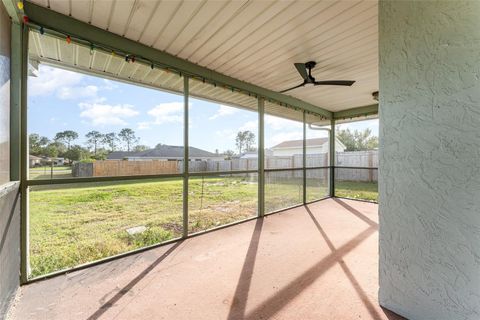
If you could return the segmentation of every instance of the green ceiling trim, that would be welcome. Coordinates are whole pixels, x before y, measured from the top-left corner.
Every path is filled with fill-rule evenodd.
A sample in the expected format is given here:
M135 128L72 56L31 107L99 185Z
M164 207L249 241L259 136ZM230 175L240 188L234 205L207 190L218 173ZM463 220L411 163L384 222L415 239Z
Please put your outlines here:
M327 110L296 98L279 93L259 86L236 79L177 57L170 54L139 43L96 27L51 10L29 2L25 2L24 10L30 21L47 29L51 29L55 31L70 35L72 38L76 38L91 42L92 44L101 45L107 48L118 50L176 70L184 74L200 77L214 82L220 84L233 87L240 90L252 93L260 97L303 109L331 119L333 114Z
M23 0L16 0L18 1L12 0L2 0L2 2L8 14L11 18L14 23L20 23L22 20L23 13L18 6L18 2L23 4Z
M333 119L342 119L353 118L357 117L373 115L378 114L378 104L375 104L371 105L360 107L345 110L333 113Z

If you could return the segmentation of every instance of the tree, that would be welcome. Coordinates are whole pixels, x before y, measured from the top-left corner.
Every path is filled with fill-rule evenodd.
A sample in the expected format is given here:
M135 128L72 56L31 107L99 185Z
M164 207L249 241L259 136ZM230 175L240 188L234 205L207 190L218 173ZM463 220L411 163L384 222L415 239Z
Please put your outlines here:
M223 153L225 156L225 160L231 160L231 159L235 154L235 152L231 150L227 150Z
M94 130L89 132L84 136L87 138L87 142L89 145L89 146L93 147L94 153L94 155L97 155L97 148L102 142L103 141L104 135L97 131Z
M133 150L133 151L138 152L147 151L145 150L151 149L146 145L136 145Z
M45 147L43 152L45 156L53 158L55 158L62 154L66 152L66 148L64 144L59 142L51 142Z
M114 152L116 148L118 141L119 143L119 138L118 138L116 133L112 132L104 135L102 142L107 145L110 149L111 152Z
M378 148L378 137L370 135L372 134L371 129L367 128L365 130L361 131L356 130L352 132L350 129L346 129L340 130L337 134L337 138L345 145L346 149L345 151L361 151L370 150Z
M74 132L76 131L69 130L65 130L67 131L60 132L56 134L54 139L55 141L65 143L67 146L67 150L70 150L71 143L75 140L78 139L78 133Z
M41 136L35 133L29 135L29 148L30 154L35 155L40 155L45 152L44 151L44 150L50 142L50 141L47 137Z
M121 140L126 144L128 153L131 149L131 147L139 141L139 138L136 137L135 133L132 129L128 128L125 128L120 131L119 135L118 135Z
M255 142L255 136L251 131L245 130L247 131L239 131L237 134L235 141L236 141L236 145L238 149L238 153L241 154L243 150L244 151L249 151L252 147L252 146Z
M64 156L70 160L72 161L76 161L88 159L90 158L90 153L88 149L84 148L79 145L72 145L70 149L65 152Z

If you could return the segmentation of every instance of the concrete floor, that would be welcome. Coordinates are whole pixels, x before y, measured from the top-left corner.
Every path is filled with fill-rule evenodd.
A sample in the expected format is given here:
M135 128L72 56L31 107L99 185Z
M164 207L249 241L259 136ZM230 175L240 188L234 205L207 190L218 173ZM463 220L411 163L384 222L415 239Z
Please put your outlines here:
M250 319L403 319L380 307L377 302L378 280L378 226L377 205L363 202L335 199L329 199L306 206L293 209L166 246L23 287L11 313L11 319Z

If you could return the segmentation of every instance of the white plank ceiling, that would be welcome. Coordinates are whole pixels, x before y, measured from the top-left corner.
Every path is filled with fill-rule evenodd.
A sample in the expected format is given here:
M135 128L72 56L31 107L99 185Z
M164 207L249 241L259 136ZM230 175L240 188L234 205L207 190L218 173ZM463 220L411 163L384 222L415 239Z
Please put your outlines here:
M352 87L319 86L299 88L286 93L295 97L331 111L338 111L375 103L370 93L378 90L378 46L377 1L331 1L288 1L240 0L230 1L208 0L187 1L121 0L31 0L35 3L109 31L139 42L232 77L276 91L282 90L299 84L302 80L292 63L314 60L318 63L312 74L318 80L357 80ZM74 53L64 43L49 37L34 35L32 40L35 44L31 51L31 56L101 72L107 72L112 75L173 89L180 84L154 70L139 64L124 64L121 59L98 52L91 55L89 49L77 45Z

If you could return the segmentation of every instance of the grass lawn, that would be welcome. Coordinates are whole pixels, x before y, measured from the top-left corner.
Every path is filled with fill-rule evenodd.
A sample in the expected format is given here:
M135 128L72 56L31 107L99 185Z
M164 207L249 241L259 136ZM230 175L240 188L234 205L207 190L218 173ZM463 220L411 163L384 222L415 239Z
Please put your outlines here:
M378 201L378 182L367 182L345 181L335 181L335 195L339 197L343 197L348 198L365 200L372 201Z
M30 198L30 254L31 276L33 277L64 269L149 245L180 237L182 233L182 202L183 182L181 178L117 182L82 183L69 185L41 186L31 187ZM208 229L256 215L258 186L255 175L243 176L191 178L189 182L189 233ZM267 212L302 203L301 179L278 180L265 183L265 207ZM355 197L364 196L368 199L376 199L374 184L356 183L337 183L337 195ZM308 201L323 197L326 193L326 186L308 182L307 189ZM135 233L126 230L138 226L141 232ZM352 188L353 192L349 194L347 188Z

